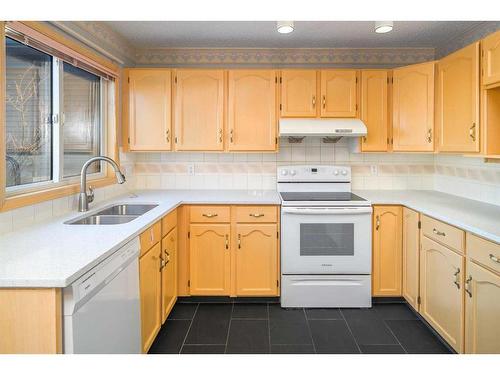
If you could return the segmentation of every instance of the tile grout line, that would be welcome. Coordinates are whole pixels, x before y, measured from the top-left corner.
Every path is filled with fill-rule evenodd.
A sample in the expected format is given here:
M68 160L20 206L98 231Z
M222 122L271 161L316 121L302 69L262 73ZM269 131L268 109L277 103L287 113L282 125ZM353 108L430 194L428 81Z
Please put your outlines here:
M318 353L316 349L316 345L314 339L312 335L312 332L310 326L308 318L307 320L307 315L305 309L306 308L302 308L308 330L311 340L313 348L315 354L319 354Z
M229 324L227 333L226 337L226 341L225 345L224 354L227 354L227 349L229 336L231 327L233 311L234 309L234 302L232 302L231 305L231 311L229 319Z
M348 322L343 313L341 308L339 308L339 311L353 339L357 347L360 354L364 354L363 353L360 348L359 344L351 329Z
M195 310L195 313L194 313L190 323L189 327L185 336L178 354L181 354L182 350L184 346L192 326L194 320L198 311L199 305L199 303L198 303Z
M399 340L395 333L392 330L385 319L381 319L386 327L396 340L403 350L405 354L409 354L408 353L406 349Z

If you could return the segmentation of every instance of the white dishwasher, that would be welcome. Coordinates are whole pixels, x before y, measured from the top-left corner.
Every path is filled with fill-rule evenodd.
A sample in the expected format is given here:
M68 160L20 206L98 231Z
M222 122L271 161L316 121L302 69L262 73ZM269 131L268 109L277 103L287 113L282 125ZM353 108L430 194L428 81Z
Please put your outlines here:
M141 353L141 331L138 257L140 250L139 238L135 238L63 290L63 340L64 353Z

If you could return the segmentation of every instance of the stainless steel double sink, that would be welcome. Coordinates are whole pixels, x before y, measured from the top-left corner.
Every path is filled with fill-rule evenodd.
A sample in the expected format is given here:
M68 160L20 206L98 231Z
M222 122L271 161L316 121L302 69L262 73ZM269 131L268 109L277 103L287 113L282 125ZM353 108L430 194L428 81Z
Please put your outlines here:
M65 222L65 224L74 225L113 225L127 223L135 219L158 206L157 204L118 204L103 209L95 213L87 215Z

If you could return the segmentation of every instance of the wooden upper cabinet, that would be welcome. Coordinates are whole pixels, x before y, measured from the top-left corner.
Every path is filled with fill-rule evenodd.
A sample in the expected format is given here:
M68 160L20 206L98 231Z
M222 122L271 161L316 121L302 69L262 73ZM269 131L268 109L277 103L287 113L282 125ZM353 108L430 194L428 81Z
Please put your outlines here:
M277 224L236 224L236 268L235 272L236 282L236 295L241 296L274 296L278 295L278 265Z
M223 139L224 117L224 70L208 70L194 69L192 70L178 70L174 73L175 105L174 121L175 125L175 150L208 151L222 151L224 147Z
M277 147L277 72L273 70L230 70L228 78L228 124L229 134L228 151L273 151Z
M488 85L493 84L500 83L500 31L498 31L482 39L482 60L483 74L482 81L483 85Z
M418 301L419 293L419 258L420 244L419 213L405 207L403 209L403 255L402 294L408 303L417 311L419 310L419 305Z
M321 109L320 113L321 117L357 117L357 70L321 70L320 74L321 78Z
M436 100L437 108L436 129L439 134L438 150L446 152L480 152L479 131L479 41L442 59L438 64L437 96Z
M171 71L166 69L129 69L128 95L129 99L128 107L129 139L129 147L131 151L165 151L171 149Z
M421 298L420 313L433 328L459 353L463 352L464 312L463 278L464 274L463 257L455 252L422 235L421 239L422 243L420 255L420 294Z
M470 354L496 354L500 353L500 326L497 319L500 315L500 275L492 272L468 260L467 263L467 273L465 285L466 294L465 323L465 353Z
M281 71L281 117L317 117L319 101L317 98L317 71L309 69L288 69Z
M430 62L394 69L393 74L393 151L434 151L434 80L435 62Z
M388 72L381 70L365 70L361 72L361 119L367 127L367 136L362 138L361 151L387 151L389 141L388 128L389 124L388 109Z
M373 284L373 296L400 296L402 279L401 275L402 271L402 206L375 206L373 214L373 270L372 274Z

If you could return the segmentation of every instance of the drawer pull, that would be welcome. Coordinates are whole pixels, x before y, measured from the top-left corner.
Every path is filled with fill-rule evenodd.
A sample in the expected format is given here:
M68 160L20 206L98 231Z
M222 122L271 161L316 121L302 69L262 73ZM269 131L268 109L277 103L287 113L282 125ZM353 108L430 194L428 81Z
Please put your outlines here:
M206 213L202 214L202 216L209 218L217 217L219 215L216 213L211 214L213 213L204 214Z
M470 289L470 285L472 280L472 276L469 275L465 282L465 290L467 294L468 294L470 298L472 298L472 294Z
M229 238L227 237L229 237L226 233L225 238L225 248L226 250L229 249Z
M265 214L255 213L250 213L249 216L252 217L257 218L265 216L263 215Z
M493 254L489 254L489 258L493 261L497 263L500 263L500 259L494 255Z
M427 136L427 141L428 143L432 143L432 129L428 129Z
M460 268L457 268L457 271L454 273L455 279L454 283L457 287L457 289L460 289Z
M434 234L441 236L446 236L446 233L444 232L438 231L438 230L434 228L433 231Z
M238 234L238 249L241 249L241 234Z
M473 123L469 130L469 135L473 142L474 141L475 143L476 139L476 125L474 121Z

